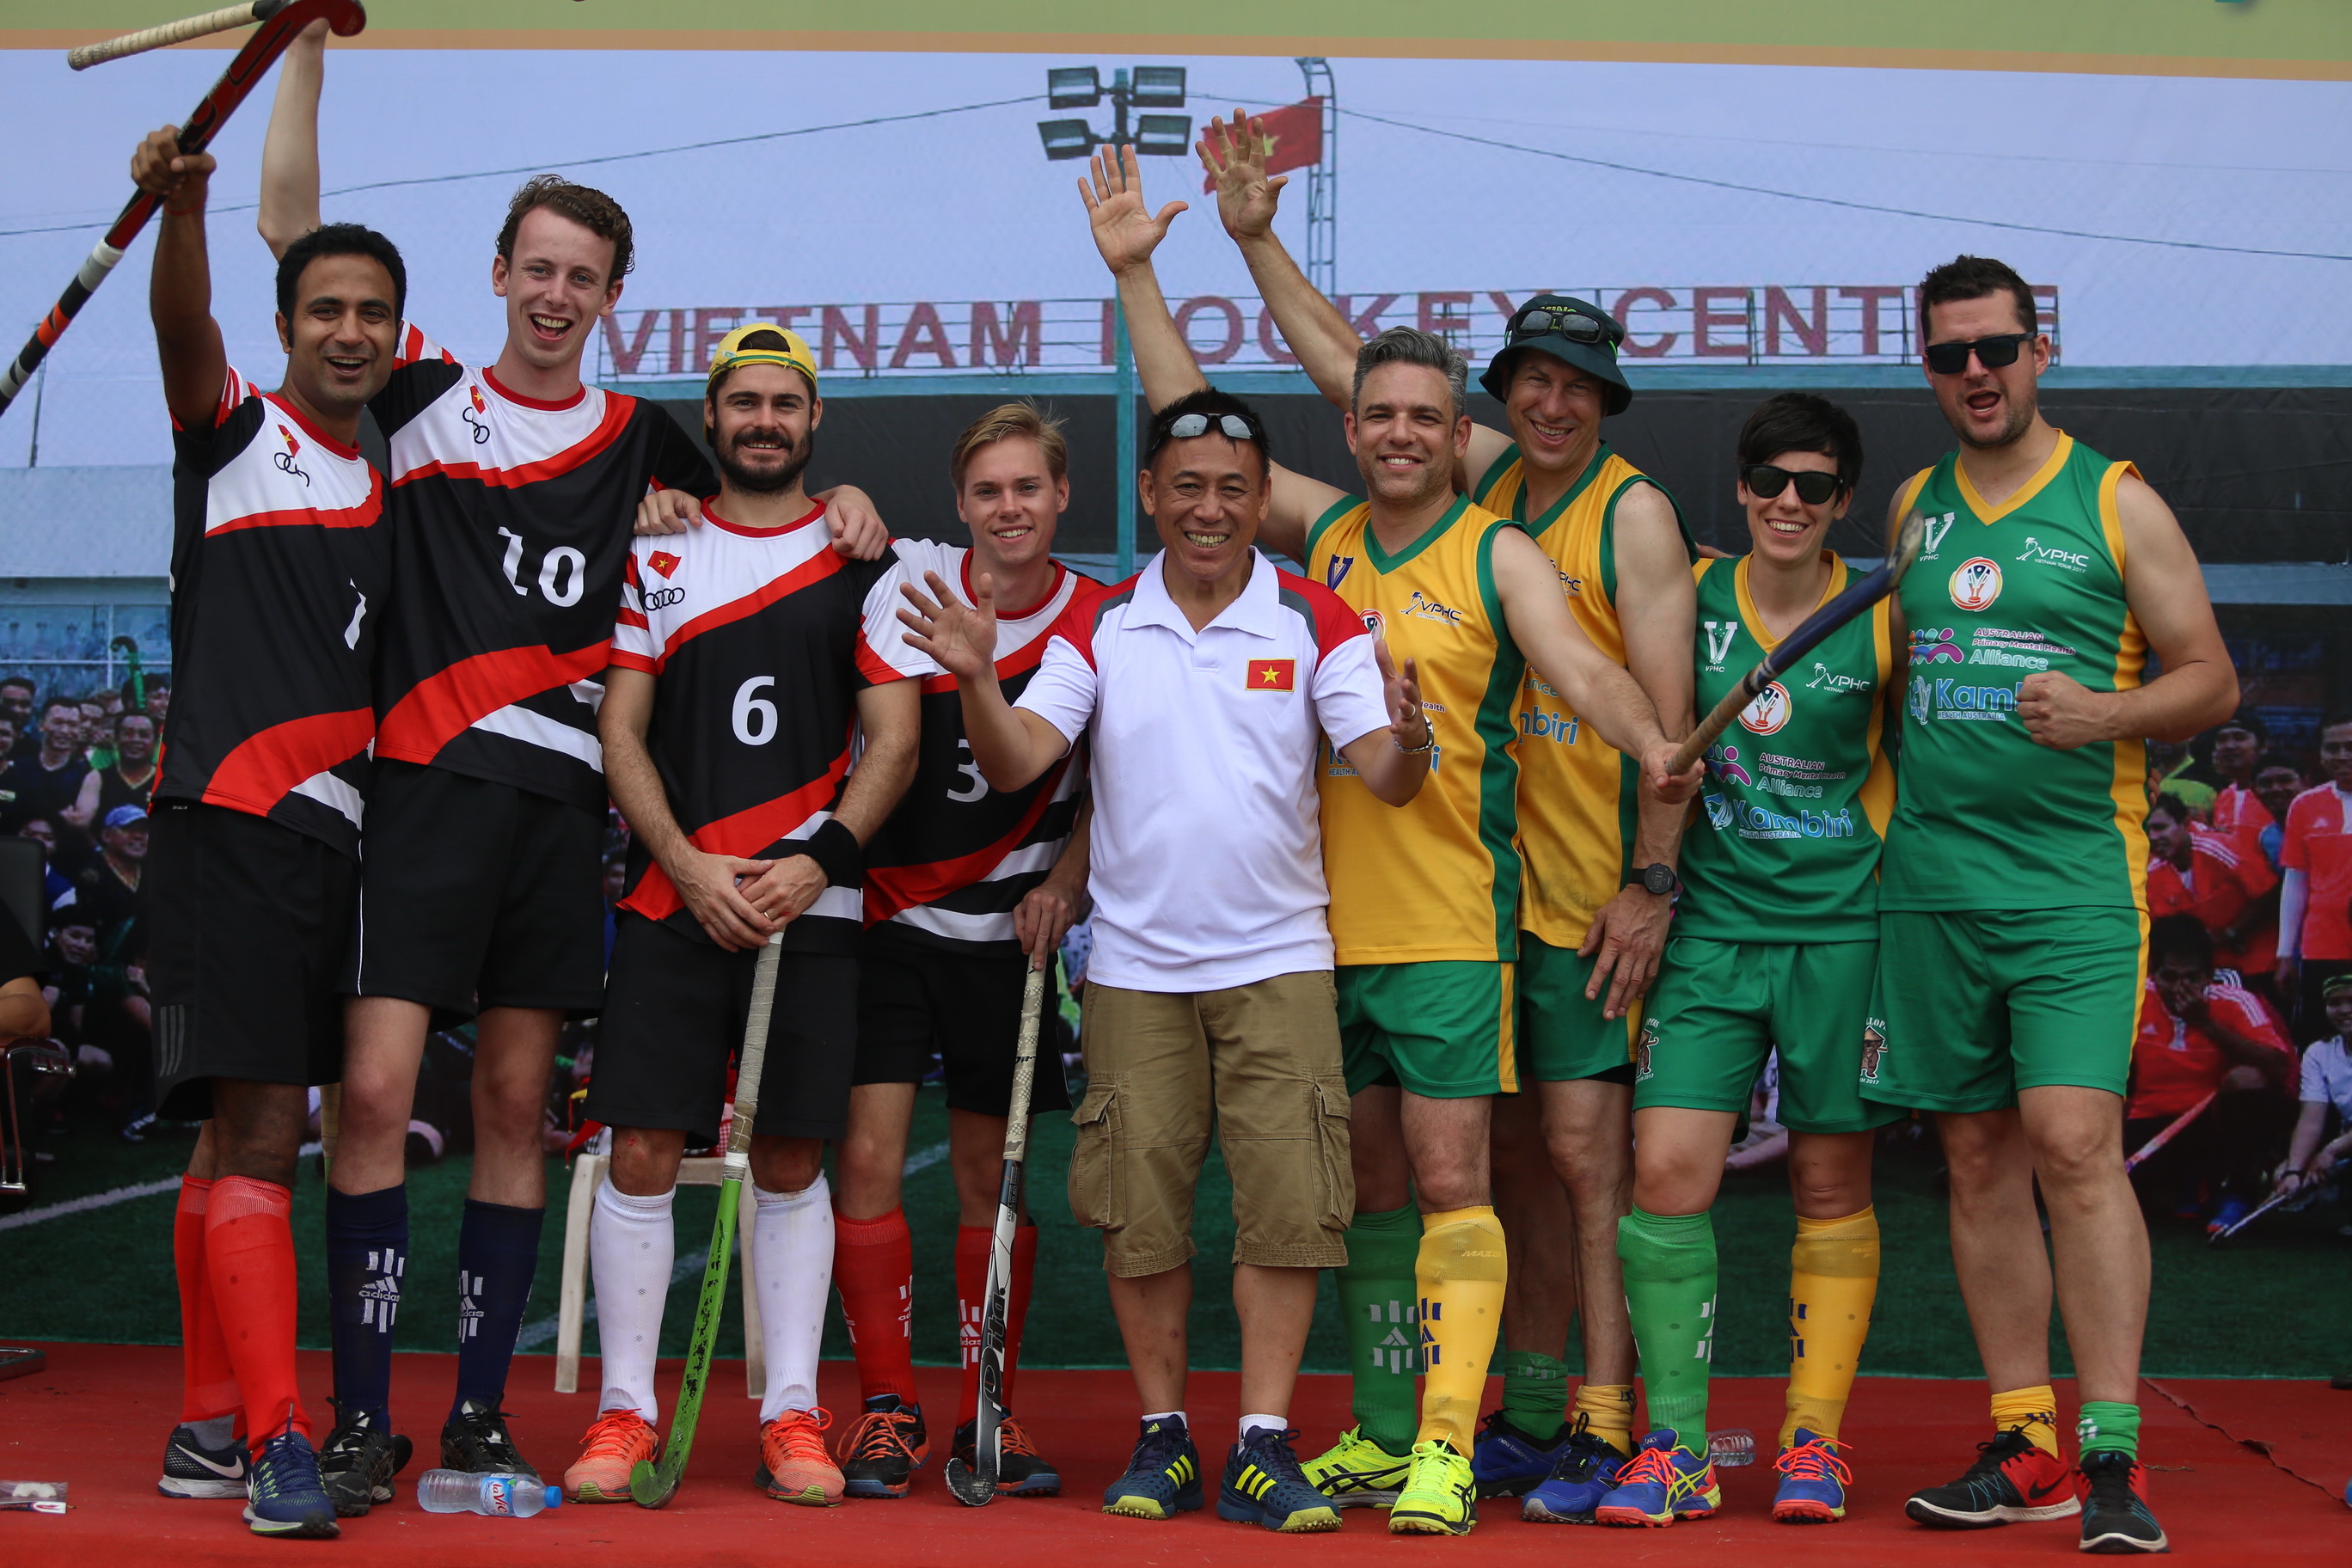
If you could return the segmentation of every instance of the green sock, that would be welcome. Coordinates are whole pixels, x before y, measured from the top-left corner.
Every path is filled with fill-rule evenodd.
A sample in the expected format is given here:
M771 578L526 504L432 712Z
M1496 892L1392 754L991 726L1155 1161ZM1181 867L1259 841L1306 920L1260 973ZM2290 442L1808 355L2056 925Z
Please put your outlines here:
M1418 1375L1421 1369L1418 1344L1415 1269L1423 1230L1420 1213L1411 1205L1391 1211L1356 1214L1348 1236L1349 1263L1335 1273L1353 1372L1353 1414L1364 1436L1396 1456L1410 1454L1419 1425Z
M2141 1410L2137 1405L2100 1401L2084 1401L2081 1407L2077 1428L2081 1457L2103 1451L2115 1451L2137 1458Z
M1538 1352L1505 1351L1499 1359L1504 1379L1501 1410L1515 1426L1540 1444L1549 1444L1566 1425L1569 1370L1561 1359Z
M1704 1452L1717 1276L1716 1240L1708 1214L1662 1217L1636 1208L1618 1223L1618 1247L1627 1301L1647 1396L1650 1426L1674 1430L1681 1446Z

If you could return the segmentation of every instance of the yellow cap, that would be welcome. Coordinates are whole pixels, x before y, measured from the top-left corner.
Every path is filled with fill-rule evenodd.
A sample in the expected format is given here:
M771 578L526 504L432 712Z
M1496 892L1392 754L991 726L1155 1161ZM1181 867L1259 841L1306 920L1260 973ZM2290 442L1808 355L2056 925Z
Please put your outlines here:
M796 369L807 378L814 393L817 381L815 359L804 339L793 331L772 323L751 322L726 333L713 352L708 379L714 380L728 371L748 364L773 364ZM780 334L786 345L784 349L742 347L744 339L761 331Z

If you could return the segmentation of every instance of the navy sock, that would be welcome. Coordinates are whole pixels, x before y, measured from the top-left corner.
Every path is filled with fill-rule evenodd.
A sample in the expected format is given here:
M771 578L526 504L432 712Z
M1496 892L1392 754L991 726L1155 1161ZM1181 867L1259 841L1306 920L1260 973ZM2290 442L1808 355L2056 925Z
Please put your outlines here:
M381 1427L386 1425L394 1331L408 1254L409 1215L404 1184L352 1195L330 1187L326 1195L325 1222L335 1396L344 1414L369 1414Z
M460 1299L457 1385L451 1415L469 1398L496 1409L504 1393L509 1369L536 1272L544 1209L511 1207L468 1198L466 1204L459 1238Z

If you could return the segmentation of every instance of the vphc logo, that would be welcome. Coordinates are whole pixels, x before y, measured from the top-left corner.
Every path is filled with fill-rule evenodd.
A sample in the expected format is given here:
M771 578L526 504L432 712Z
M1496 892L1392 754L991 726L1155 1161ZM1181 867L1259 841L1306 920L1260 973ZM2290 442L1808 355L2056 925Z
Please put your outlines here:
M1739 624L1736 621L1718 622L1711 620L1703 623L1707 644L1710 667L1720 667L1727 658L1739 629Z

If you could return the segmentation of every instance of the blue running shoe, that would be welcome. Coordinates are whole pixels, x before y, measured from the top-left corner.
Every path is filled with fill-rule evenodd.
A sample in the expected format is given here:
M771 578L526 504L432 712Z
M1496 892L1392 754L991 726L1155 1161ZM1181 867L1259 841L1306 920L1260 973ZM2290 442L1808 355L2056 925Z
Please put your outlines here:
M1720 1503L1720 1491L1708 1458L1679 1445L1675 1432L1664 1428L1646 1436L1633 1458L1619 1471L1616 1487L1594 1508L1596 1521L1601 1524L1654 1527L1667 1526L1680 1519L1709 1516Z
M1271 1531L1287 1533L1327 1532L1339 1530L1342 1522L1331 1500L1307 1480L1292 1444L1298 1434L1297 1430L1277 1431L1253 1426L1230 1451L1215 1510L1222 1520L1257 1523Z
M1853 1479L1848 1467L1840 1456L1841 1443L1801 1426L1795 1430L1793 1443L1781 1450L1773 1466L1781 1477L1772 1507L1772 1518L1779 1522L1803 1523L1833 1522L1845 1517L1846 1489Z
M321 1480L317 1457L308 1438L292 1426L290 1418L286 1427L265 1444L247 1475L247 1500L243 1515L254 1534L268 1537L333 1539L340 1535L334 1506Z
M1549 1476L1523 1499L1521 1519L1536 1522L1594 1523L1594 1510L1602 1498L1614 1489L1622 1468L1630 1462L1611 1445L1590 1431L1586 1416L1580 1414L1560 1447L1559 1456Z
M1549 1440L1538 1440L1498 1409L1486 1416L1473 1445L1472 1462L1478 1497L1522 1496L1549 1476L1568 1441L1570 1428L1565 1423Z
M1196 1510L1205 1506L1199 1456L1185 1424L1180 1419L1145 1420L1126 1472L1105 1489L1103 1512L1132 1517L1165 1520L1179 1512Z

